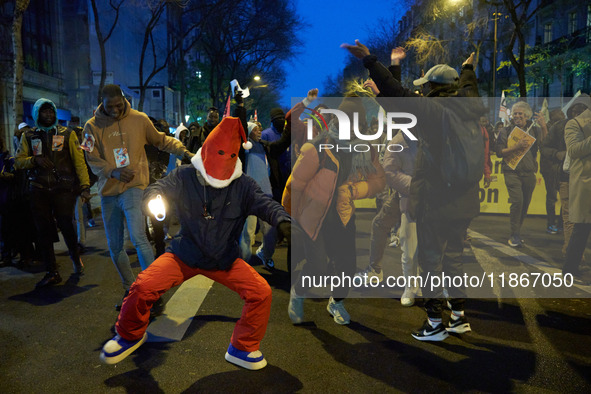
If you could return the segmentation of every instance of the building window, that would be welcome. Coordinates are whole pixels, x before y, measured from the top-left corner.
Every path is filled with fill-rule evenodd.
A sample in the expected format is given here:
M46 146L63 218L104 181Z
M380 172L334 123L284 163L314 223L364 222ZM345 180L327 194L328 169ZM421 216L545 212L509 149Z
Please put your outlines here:
M161 97L160 92L160 90L153 90L152 93L152 97L155 98L159 98Z
M543 43L546 44L552 41L552 23L546 23L544 26L544 38Z
M53 10L48 0L32 0L23 17L22 33L23 53L26 68L35 71L49 75L53 75L54 71L53 65L52 26L51 22L52 18Z
M587 30L586 34L587 38L587 42L591 42L591 5L588 5L587 9L587 13L586 30Z
M577 29L577 14L576 12L572 12L569 14L568 29L568 33L571 34L575 33Z

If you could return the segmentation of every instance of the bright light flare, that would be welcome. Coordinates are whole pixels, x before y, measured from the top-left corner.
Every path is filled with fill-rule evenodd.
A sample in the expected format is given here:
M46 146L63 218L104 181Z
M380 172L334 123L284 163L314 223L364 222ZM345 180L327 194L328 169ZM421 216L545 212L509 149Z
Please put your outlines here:
M165 209L164 202L162 199L161 195L157 195L157 197L153 199L148 202L148 207L150 211L158 221L162 221L165 219L166 215Z

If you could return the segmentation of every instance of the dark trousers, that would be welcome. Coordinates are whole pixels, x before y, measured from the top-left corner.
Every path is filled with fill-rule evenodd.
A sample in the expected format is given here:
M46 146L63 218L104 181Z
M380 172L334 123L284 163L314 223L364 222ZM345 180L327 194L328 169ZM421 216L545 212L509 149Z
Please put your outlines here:
M327 213L317 238L313 242L303 230L292 227L292 260L295 264L304 259L306 260L300 272L296 273L292 279L298 296L306 296L306 289L302 288L301 276L321 276L328 275L353 277L356 270L356 245L355 241L356 227L354 214L345 226L342 222L333 204ZM337 301L347 297L350 289L347 285L334 288L332 294L328 288L327 293L319 296L333 296Z
M35 188L31 191L30 196L31 210L38 236L38 249L45 264L47 272L57 271L58 269L55 256L53 243L59 241L55 226L56 222L62 234L65 242L68 248L70 257L74 263L79 263L80 257L77 240L77 233L73 222L75 204L77 195L69 191L53 191Z
M566 260L562 270L563 274L570 273L575 275L579 274L579 265L583 256L588 239L591 232L591 223L574 223L574 227L568 245L566 253Z
M536 177L534 173L520 174L513 172L505 172L504 177L509 196L510 208L510 218L511 236L515 235L519 236L521 227L526 216L531 199L536 183Z
M557 175L555 171L550 171L548 172L543 172L542 175L544 180L546 191L546 202L547 222L547 226L557 225L561 229L563 225L561 215L556 215L555 207L557 200L557 195L559 188L559 180Z
M164 226L166 219L163 221L159 221L152 216L149 217L152 228L152 233L150 233L147 222L146 225L146 233L148 240L153 241L156 250L155 257L158 257L164 253L166 248L165 239L165 235Z
M466 294L465 286L455 286L448 282L442 282L437 286L431 286L438 284L431 278L437 275L440 279L444 275L451 278L463 276L464 272L462 259L464 244L464 235L472 219L442 220L433 220L423 217L417 221L418 254L418 262L422 272L423 282L422 293L425 300L425 308L429 318L441 318L444 301L443 296L443 288L445 287L449 293L452 309L459 311L464 310Z

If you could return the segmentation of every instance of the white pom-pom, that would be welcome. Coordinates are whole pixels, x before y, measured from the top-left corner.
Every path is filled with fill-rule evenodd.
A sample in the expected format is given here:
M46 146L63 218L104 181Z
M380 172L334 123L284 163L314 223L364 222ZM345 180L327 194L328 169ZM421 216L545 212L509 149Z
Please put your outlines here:
M243 143L242 144L242 145L245 150L249 150L252 149L253 145L252 142L248 141Z

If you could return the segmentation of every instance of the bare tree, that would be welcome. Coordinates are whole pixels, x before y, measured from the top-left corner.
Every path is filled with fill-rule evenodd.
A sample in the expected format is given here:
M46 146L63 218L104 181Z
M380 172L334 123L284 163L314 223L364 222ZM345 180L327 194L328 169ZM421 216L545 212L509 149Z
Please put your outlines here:
M207 39L200 42L198 48L205 54L206 60L203 65L208 69L210 97L213 105L223 106L228 93L228 82L235 78L249 84L255 74L262 74L270 89L283 83L285 77L282 69L278 65L295 54L299 42L296 33L303 25L290 1L286 0L235 0L230 7L222 9L221 7L206 20L203 26L203 34Z
M22 43L22 21L23 15L29 4L29 0L15 0L14 13L12 24L12 43L14 59L13 66L13 97L12 104L13 113L12 120L17 124L23 120L23 87L24 61Z
M150 16L145 26L139 68L139 81L140 99L137 107L141 112L145 100L146 90L150 83L157 74L166 69L175 54L179 52L182 56L199 41L202 36L200 27L215 9L223 9L231 5L229 0L206 1L172 0L153 0L141 2L147 6ZM191 18L184 18L191 23L179 23L179 28L173 36L173 43L166 48L159 47L155 39L155 29L161 24L166 11L174 8L182 9L181 14L191 15ZM148 56L151 56L151 69L145 70ZM187 42L188 37L192 38Z
M449 54L448 49L448 40L443 40L436 37L425 30L421 29L405 43L405 48L414 50L416 59L416 63L420 65L424 68L428 62L439 63L444 63L448 61Z
M91 4L95 22L95 29L100 50L101 62L101 77L98 91L97 104L101 103L101 92L106 80L106 60L105 45L111 36L118 21L120 9L125 0L109 0L109 5L115 12L115 18L106 36L103 37L99 19L99 14L96 3L96 0L91 0Z
M526 49L525 34L527 27L527 23L538 10L545 2L540 2L530 13L529 11L532 0L521 0L517 1L511 0L502 0L513 24L513 30L510 41L504 49L506 55L510 61L517 74L519 85L519 89L520 97L527 97L526 66ZM513 53L516 42L518 46L517 51L517 56Z

